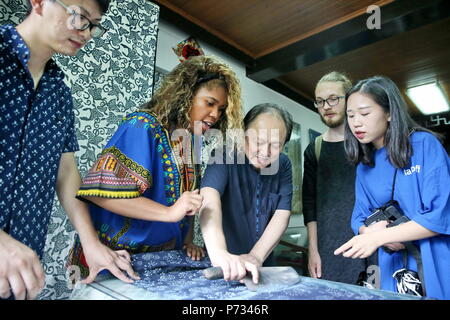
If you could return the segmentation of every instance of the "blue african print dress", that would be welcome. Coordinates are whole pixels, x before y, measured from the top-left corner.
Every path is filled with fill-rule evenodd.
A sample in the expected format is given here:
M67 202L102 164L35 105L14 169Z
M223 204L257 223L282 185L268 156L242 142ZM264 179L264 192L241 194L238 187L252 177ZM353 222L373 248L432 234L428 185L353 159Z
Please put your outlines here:
M91 169L83 180L76 197L82 199L86 196L91 196L117 199L132 198L143 196L166 206L172 206L184 191L193 190L198 187L198 174L191 156L192 149L185 147L183 152L183 148L186 144L179 139L172 141L167 130L161 125L155 115L149 112L139 111L126 116L116 132L108 143ZM185 237L189 228L187 219L172 223L135 219L119 215L90 203L89 207L94 226L102 243L114 250L126 250L132 254L168 250L182 249ZM78 237L69 255L68 266L75 265L80 266L82 276L87 276L88 269ZM191 161L186 161L186 156L191 157Z

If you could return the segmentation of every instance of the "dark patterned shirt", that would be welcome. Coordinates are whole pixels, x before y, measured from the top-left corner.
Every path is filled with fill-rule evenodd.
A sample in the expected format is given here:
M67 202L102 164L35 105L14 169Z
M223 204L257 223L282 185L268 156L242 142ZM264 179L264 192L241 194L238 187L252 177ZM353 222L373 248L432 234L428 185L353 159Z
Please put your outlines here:
M11 236L33 249L38 255L42 256L55 190L56 179L62 152L73 152L79 150L75 134L73 104L70 90L63 82L64 75L53 60L48 61L43 75L36 90L27 64L31 53L26 44L12 25L0 26L0 228Z

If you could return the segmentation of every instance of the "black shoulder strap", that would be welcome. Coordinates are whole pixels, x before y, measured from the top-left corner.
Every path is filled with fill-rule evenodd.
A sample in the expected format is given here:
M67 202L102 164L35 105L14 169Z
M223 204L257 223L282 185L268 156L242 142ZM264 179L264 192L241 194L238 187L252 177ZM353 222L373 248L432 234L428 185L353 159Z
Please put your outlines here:
M404 267L407 268L407 259L408 253L412 254L412 255L416 261L418 269L418 273L419 279L421 282L424 296L426 295L424 278L423 269L422 258L419 250L411 241L403 242L404 246L405 244L405 249L403 255L403 259ZM396 167L395 170L392 186L391 201L394 201L394 197L395 187L396 177L398 169Z
M389 200L393 201L394 199L395 186L396 180L397 171L398 171L396 167L395 170L392 184L391 199Z

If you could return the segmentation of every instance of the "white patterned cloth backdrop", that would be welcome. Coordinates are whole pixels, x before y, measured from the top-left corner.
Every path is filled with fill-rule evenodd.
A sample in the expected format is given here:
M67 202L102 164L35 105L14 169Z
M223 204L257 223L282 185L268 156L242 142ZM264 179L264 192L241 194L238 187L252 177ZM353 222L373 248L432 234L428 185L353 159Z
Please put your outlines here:
M85 175L106 143L115 131L122 117L126 114L135 110L143 103L149 100L152 94L159 13L159 7L145 0L113 0L102 24L109 30L102 38L92 41L75 57L56 57L57 62L66 75L66 82L72 90L75 108L77 135L81 151L76 154L81 175ZM45 288L40 295L39 299L67 299L71 291L68 285L68 278L64 265L75 234L71 224L57 200L55 200L48 231L45 253L43 258L44 268L47 276ZM1 0L0 5L0 24L10 23L17 25L22 19L26 10L25 4L27 0Z

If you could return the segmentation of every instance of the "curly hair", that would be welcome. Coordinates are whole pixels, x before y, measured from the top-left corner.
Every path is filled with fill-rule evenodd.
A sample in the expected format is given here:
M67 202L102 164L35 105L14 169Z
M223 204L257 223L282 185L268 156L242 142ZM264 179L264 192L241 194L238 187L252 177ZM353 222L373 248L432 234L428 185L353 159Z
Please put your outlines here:
M191 121L190 117L190 113L194 96L199 89L205 87L210 88L214 86L222 86L226 90L228 98L227 107L224 114L213 127L219 129L224 133L229 129L242 129L243 125L243 115L241 97L241 90L238 78L232 69L217 58L212 56L194 56L185 61L177 66L165 77L161 86L155 93L151 100L142 106L143 110L148 110L154 113L158 118L164 128L171 132L175 129L183 128L188 129ZM205 80L205 75L215 75L210 79Z

